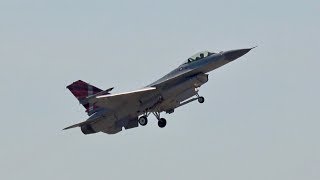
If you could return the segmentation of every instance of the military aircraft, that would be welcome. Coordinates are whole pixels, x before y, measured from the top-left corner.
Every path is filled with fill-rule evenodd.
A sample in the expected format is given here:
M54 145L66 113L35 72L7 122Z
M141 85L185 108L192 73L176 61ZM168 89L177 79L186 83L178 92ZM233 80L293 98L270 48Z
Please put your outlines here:
M109 134L114 134L119 132L123 129L129 129L147 125L149 115L153 114L158 121L158 126L161 128L166 127L167 121L159 115L163 112L171 114L177 108L187 104L196 100L201 104L205 101L204 97L199 95L199 88L208 81L208 75L207 73L237 59L250 51L253 48L239 49L216 53L205 51L196 54L189 58L178 67L163 77L143 88L133 91L115 94L109 94L113 88L102 90L83 81L79 80L67 86L71 92L85 108L89 118L85 121L75 124L64 129L79 127L84 134L91 134L99 132L103 132Z

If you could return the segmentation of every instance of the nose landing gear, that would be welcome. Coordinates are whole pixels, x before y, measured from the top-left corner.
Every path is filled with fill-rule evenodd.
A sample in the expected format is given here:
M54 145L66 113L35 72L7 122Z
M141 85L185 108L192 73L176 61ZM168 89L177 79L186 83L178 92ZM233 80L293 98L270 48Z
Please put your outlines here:
M197 91L197 94L196 95L199 103L204 103L205 99L204 97L199 95Z
M198 98L198 102L200 103L204 103L205 100L204 97L200 96Z

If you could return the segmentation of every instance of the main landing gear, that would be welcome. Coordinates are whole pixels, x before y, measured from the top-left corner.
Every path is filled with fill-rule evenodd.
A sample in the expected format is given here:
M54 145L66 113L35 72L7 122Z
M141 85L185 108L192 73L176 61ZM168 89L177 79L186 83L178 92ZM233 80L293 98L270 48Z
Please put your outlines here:
M157 119L158 121L158 125L160 128L164 128L166 126L167 122L165 118L161 118L160 116L160 112L145 112L143 116L142 116L138 119L138 123L142 126L143 126L147 125L148 121L147 117L152 113ZM199 95L197 92L196 94L197 97L195 97L193 98L183 102L178 106L176 108L184 105L196 100L198 100L199 103L204 103L205 99L204 97ZM172 113L174 110L170 111L167 112Z
M158 112L153 112L154 116L158 119L158 125L160 128L164 128L165 127L167 123L165 118L161 118L160 115L160 113Z
M148 121L147 116L141 116L138 120L139 124L143 126L147 125Z
M161 128L165 127L167 123L166 119L165 118L161 118L160 115L160 113L158 112L152 112L158 120L158 126ZM138 123L143 126L147 125L148 121L147 116L150 114L147 114L142 116L138 119Z
M159 120L158 121L158 126L161 128L165 127L167 122L166 123L166 119L162 118Z

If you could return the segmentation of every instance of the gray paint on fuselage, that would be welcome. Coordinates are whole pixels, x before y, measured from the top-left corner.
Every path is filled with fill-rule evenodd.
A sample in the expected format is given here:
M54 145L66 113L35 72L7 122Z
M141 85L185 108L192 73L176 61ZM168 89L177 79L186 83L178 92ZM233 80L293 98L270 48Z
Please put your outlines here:
M169 111L179 106L181 102L193 96L198 92L194 89L199 87L208 81L208 78L205 81L201 76L202 80L197 79L197 76L202 75L209 76L204 73L207 73L228 63L240 57L252 49L233 50L210 55L201 59L186 63L183 64L169 73L146 87L156 87L159 92L149 97L143 97L140 101L140 105L139 109L131 109L129 110L124 106L119 109L109 110L103 109L89 117L88 120L95 119L104 119L92 125L93 128L97 131L101 131L109 134L113 134L121 131L123 127L129 128L138 126L136 122L138 116L142 115L146 109L150 108L155 105L160 97L165 98L159 105L159 111ZM127 125L130 119L133 123L126 127L126 123ZM149 112L155 110L149 109ZM194 86L198 83L198 87ZM226 57L232 58L230 60Z
M211 71L228 63L229 61L225 59L223 54L219 53L217 54L213 54L202 59L180 65L180 66L161 78L147 86L148 87L152 87L156 86L161 83L174 77L182 74L181 78L188 77L201 73L206 73Z

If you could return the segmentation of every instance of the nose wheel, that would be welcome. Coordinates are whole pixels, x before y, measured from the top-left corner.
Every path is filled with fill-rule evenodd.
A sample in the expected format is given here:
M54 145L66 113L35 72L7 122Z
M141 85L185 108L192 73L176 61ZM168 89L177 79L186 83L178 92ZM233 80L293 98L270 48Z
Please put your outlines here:
M198 98L198 102L200 103L204 103L205 99L204 97L200 96Z
M196 95L198 99L199 104L200 103L204 103L205 99L204 97L199 95L197 91Z

